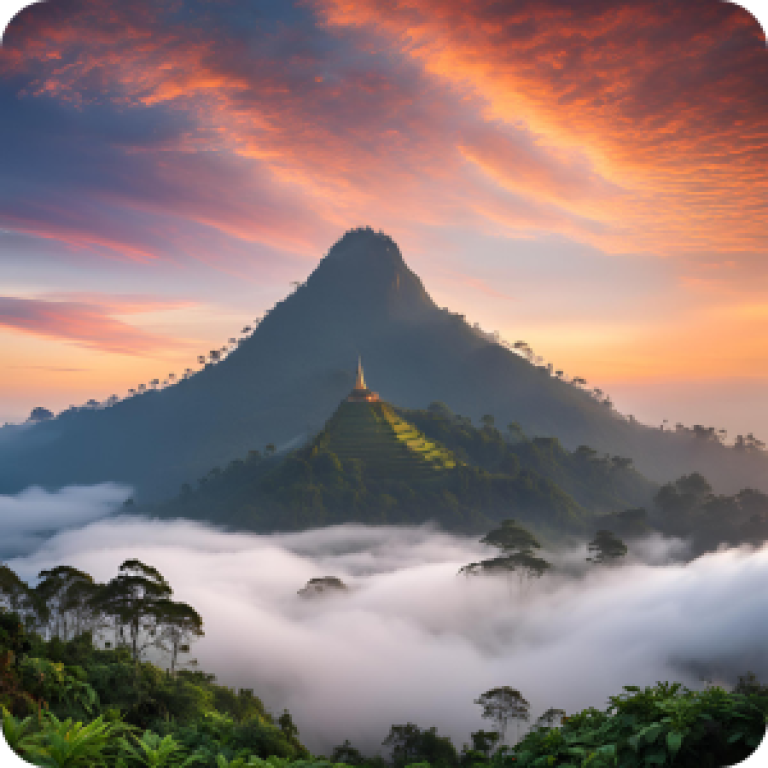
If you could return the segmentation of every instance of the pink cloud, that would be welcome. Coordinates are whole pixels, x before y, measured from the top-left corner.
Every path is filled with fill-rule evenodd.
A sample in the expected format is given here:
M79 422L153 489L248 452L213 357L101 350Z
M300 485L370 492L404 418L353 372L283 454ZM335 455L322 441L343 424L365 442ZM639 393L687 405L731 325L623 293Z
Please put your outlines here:
M141 356L189 346L190 342L147 332L116 319L113 314L141 312L170 307L158 301L139 305L136 300L122 301L119 297L111 307L103 303L87 303L80 301L61 301L8 297L0 297L0 326L46 338L70 342L83 347L111 353Z

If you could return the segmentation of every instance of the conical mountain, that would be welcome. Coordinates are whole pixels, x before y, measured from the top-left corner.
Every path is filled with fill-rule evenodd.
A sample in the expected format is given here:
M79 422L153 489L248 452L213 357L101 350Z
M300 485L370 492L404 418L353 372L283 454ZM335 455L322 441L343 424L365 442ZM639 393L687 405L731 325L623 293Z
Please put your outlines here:
M388 236L366 229L349 232L333 246L302 287L274 307L251 336L223 361L167 389L136 396L103 410L73 412L33 427L0 429L0 493L15 492L31 484L51 486L112 480L132 483L140 499L157 498L177 492L179 486L269 443L292 446L320 428L354 384L354 365L360 353L366 362L366 372L384 399L404 407L423 408L433 401L444 401L456 412L475 419L491 413L500 426L516 420L529 435L558 436L568 448L584 443L598 450L633 458L639 470L654 479L667 480L692 471L701 471L723 493L749 486L768 489L768 463L764 456L744 456L726 448L630 423L576 387L556 379L473 330L462 317L437 308L417 276L407 267L396 244Z

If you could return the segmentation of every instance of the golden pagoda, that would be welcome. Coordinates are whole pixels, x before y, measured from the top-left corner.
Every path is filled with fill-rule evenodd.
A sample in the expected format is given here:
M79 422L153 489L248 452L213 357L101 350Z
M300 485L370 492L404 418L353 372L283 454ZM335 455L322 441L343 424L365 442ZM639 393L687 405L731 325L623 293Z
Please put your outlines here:
M379 401L379 395L366 387L361 359L359 356L355 385L347 400L349 402L375 402Z

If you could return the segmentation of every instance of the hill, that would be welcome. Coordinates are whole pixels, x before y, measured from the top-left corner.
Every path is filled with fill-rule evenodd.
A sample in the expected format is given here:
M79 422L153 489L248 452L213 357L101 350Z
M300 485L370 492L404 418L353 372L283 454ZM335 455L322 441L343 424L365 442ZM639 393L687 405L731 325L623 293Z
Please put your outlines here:
M426 411L398 409L385 402L351 402L344 400L314 439L285 457L264 457L255 452L222 468L215 468L172 501L139 509L157 516L191 518L254 531L292 530L348 522L375 524L436 522L448 530L480 532L511 515L548 537L590 532L600 516L621 512L630 507L650 503L656 488L627 463L595 458L585 450L569 453L555 440L529 440L519 429L506 438L489 423L480 430L437 405Z
M384 480L396 477L405 481L413 481L434 479L443 471L456 467L457 463L454 456L437 442L430 441L411 424L399 417L393 408L385 402L355 402L343 401L329 422L321 437L315 440L309 452L324 450L335 455L341 461L360 461L367 477Z
M360 353L384 398L410 408L422 408L435 399L475 420L491 412L501 424L516 421L529 434L557 438L569 450L586 443L600 452L630 457L642 473L660 483L696 470L707 476L719 492L733 492L749 486L768 491L768 459L763 451L738 452L702 435L663 432L629 421L575 385L560 380L472 328L462 316L437 307L389 237L366 229L348 232L321 261L303 286L277 305L264 318L254 333L222 362L162 390L145 392L103 408L74 410L39 424L0 429L0 493L12 493L32 484L51 486L112 480L133 484L140 499L155 499L175 493L181 484L266 444L289 444L316 430L353 384L350 363Z

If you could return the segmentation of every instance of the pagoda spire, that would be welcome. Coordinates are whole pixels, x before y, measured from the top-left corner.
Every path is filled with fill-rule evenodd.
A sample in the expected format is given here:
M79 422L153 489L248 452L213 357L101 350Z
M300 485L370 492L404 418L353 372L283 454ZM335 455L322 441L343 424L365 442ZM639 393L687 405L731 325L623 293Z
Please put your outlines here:
M359 355L357 369L356 380L354 388L356 390L366 390L367 388L365 382L361 358Z
M375 402L379 401L379 397L377 393L373 392L368 389L365 381L361 358L362 357L358 356L358 364L356 374L356 379L354 387L347 399L348 402Z

